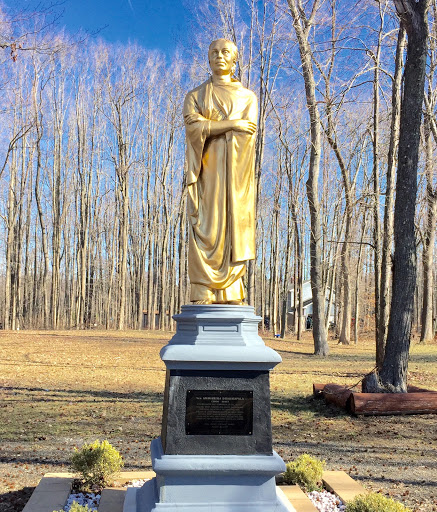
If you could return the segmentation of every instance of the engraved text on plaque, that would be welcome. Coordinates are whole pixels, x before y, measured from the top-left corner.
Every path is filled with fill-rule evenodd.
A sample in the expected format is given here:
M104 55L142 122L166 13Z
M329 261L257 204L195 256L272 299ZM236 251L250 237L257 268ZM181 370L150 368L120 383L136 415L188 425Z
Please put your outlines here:
M252 435L253 427L253 391L243 390L188 390L186 397L186 413L185 430L187 435Z

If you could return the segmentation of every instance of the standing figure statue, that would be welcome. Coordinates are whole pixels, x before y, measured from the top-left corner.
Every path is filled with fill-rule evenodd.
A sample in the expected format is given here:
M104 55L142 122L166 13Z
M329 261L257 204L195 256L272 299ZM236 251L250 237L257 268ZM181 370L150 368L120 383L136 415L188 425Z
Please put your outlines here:
M255 94L232 77L235 71L238 51L234 43L225 39L219 39L211 43L208 54L212 77L186 95L183 112L186 131L186 175L188 190L189 242L188 269L191 286L191 302L202 304L222 303L229 304L244 304L245 293L242 278L246 271L246 262L255 258L255 198L254 181L255 135L257 119L257 100Z

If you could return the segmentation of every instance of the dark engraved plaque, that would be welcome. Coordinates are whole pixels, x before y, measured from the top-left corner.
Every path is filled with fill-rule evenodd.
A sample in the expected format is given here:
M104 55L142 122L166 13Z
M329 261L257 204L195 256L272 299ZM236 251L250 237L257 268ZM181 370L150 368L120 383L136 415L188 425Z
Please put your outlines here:
M245 390L238 391L232 390L188 390L186 397L186 408L185 431L187 435L236 435L243 436L252 435L253 429L253 391Z

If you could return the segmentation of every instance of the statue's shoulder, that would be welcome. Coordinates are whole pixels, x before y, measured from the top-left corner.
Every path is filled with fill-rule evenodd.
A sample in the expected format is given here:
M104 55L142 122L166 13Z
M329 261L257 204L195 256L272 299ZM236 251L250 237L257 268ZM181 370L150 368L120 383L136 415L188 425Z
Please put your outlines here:
M257 101L257 97L255 93L250 89L244 88L247 95L253 101Z
M240 95L244 95L249 101L253 101L257 102L257 97L255 93L250 89L249 89L242 85L242 83L236 80L235 79L234 83L238 90Z
M188 92L187 95L187 96L192 95L198 96L200 94L204 93L209 83L210 85L211 81L209 78L208 80L207 80Z

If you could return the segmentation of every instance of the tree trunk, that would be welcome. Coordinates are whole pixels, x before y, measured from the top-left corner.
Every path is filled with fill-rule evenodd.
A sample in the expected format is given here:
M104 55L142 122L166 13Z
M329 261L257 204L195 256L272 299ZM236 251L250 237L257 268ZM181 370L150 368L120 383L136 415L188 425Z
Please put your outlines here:
M423 261L423 295L421 317L421 324L420 343L425 343L434 340L433 313L433 292L434 288L433 269L433 257L436 234L437 206L437 191L433 187L433 181L432 177L434 169L433 152L433 143L431 133L432 112L428 111L426 116L425 127L426 162L425 167L427 181L426 190L427 214L427 219L424 236L423 253L422 257Z
M391 124L389 148L387 160L387 168L383 230L382 241L381 274L379 325L377 342L376 363L378 368L382 368L382 364L385 352L389 312L392 269L392 257L393 213L395 180L396 170L396 152L398 146L401 99L401 91L403 64L403 58L405 42L405 29L401 23L398 34L395 62L395 70L392 88L392 103Z
M293 199L289 193L287 215L287 235L285 251L285 266L283 279L282 296L281 329L281 337L283 339L288 329L288 313L287 309L288 303L288 297L290 278L290 268L292 252L292 232L291 205Z
M417 173L420 138L420 133L426 66L428 33L427 14L429 0L425 0L417 3L413 0L395 0L396 7L406 28L408 37L407 54L404 76L404 88L402 101L400 125L399 153L394 220L394 242L395 246L394 259L393 289L386 347L382 369L365 379L363 391L373 392L380 390L390 392L407 392L407 373L416 280L416 268L415 212L417 192Z
M179 313L184 302L184 290L186 286L184 278L184 265L186 257L187 242L185 237L186 227L186 188L184 183L183 186L181 201L181 206L179 220L179 230L178 253L178 276L179 274L177 291L178 289L177 313Z
M295 30L299 46L306 96L307 106L310 119L310 130L311 142L309 172L306 184L310 215L311 229L310 240L311 284L313 304L313 326L314 354L324 356L329 354L325 325L325 299L323 292L322 245L321 247L322 236L318 194L318 183L321 153L321 132L320 119L316 95L316 89L311 57L311 50L308 40L308 36L319 1L315 0L310 19L301 20L302 12L298 7L295 0L287 0L293 20L293 26Z
M381 27L379 31L377 49L374 58L373 102L373 160L372 164L373 184L373 234L374 256L374 274L375 306L375 327L376 349L376 360L382 360L383 354L383 343L381 342L380 327L380 307L381 285L381 253L380 248L381 242L380 197L379 162L379 115L380 103L379 92L380 88L379 73L383 23L381 19Z
M48 276L49 260L47 236L44 218L43 207L41 197L40 184L42 168L42 152L41 143L43 135L43 130L41 106L41 98L39 104L37 100L39 83L37 78L35 78L33 89L33 93L35 114L35 123L37 135L36 142L36 148L37 156L35 182L34 184L35 190L35 197L41 234L41 239L44 261L44 267L42 279L42 291L43 313L43 326L48 327L49 311L48 291L49 281Z
M127 281L127 262L128 240L128 221L129 207L128 184L127 170L125 165L121 165L117 170L118 188L119 186L120 215L118 263L119 293L119 297L117 317L117 330L125 330Z
M294 226L295 248L295 263L296 271L295 275L294 298L294 323L295 331L298 340L301 340L303 331L303 250L298 218L296 201L293 196L290 207ZM289 194L294 195L290 188Z
M266 265L266 246L265 242L263 224L262 225L261 235L262 233L261 242L261 262L260 266L261 280L261 298L260 303L262 323L261 329L264 331L266 327L266 299L267 295L266 290L266 279L265 275Z
M154 315L154 311L152 312L153 283L153 276L154 260L153 256L154 240L154 233L150 232L149 239L148 252L148 256L147 260L148 262L147 285L147 298L146 302L147 316L147 329L155 329Z
M16 176L17 172L16 155L16 151L13 149L9 173L9 183L7 205L7 226L6 249L6 261L5 284L5 292L4 296L5 304L4 322L3 323L4 329L14 328L11 322L12 294L12 285L13 265L18 255L14 251L15 247L14 240L16 218L15 200L16 202Z
M364 243L364 238L367 226L367 214L366 210L364 210L362 222L362 226L361 233L359 251L357 265L356 275L355 296L355 300L354 309L355 313L354 332L354 343L357 344L358 343L359 329L359 297L360 279L360 275L362 271L361 266L362 262L362 258Z

